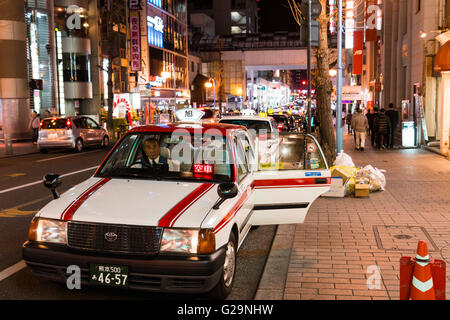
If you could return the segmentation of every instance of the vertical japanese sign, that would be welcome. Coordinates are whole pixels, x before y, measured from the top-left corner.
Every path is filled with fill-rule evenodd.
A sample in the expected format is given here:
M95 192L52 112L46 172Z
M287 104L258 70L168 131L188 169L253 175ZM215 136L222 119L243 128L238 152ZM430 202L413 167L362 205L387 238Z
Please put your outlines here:
M353 50L353 75L362 75L363 59L363 49L364 35L364 31L354 31L354 36L353 34L354 39Z
M131 51L130 49L131 59L131 71L141 71L141 63L140 40L140 17L138 11L130 11L130 43Z
M329 5L329 14L330 18L329 27L330 34L335 34L336 30L336 0L330 0L328 1Z
M347 0L345 3L345 49L349 49L353 48L353 34L355 29L354 10L354 1L352 0Z

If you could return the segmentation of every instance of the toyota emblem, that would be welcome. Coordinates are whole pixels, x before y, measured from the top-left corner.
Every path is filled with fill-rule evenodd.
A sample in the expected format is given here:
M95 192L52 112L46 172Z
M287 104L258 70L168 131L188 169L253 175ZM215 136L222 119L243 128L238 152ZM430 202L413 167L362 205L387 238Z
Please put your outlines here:
M113 242L117 240L118 236L116 233L112 232L108 232L106 233L105 234L105 239L109 242Z

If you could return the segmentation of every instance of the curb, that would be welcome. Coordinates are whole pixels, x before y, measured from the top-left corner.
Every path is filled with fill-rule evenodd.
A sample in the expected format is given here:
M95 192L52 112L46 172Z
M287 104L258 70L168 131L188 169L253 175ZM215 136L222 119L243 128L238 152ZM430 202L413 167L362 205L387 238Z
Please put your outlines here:
M272 245L262 276L260 280L254 300L283 300L286 282L291 256L296 227L295 223L290 225L279 225L275 236Z

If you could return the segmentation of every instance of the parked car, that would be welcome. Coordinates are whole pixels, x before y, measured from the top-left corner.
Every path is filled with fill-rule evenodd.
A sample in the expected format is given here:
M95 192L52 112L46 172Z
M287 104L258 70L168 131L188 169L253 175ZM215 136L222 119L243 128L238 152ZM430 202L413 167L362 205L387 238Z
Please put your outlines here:
M30 226L28 240L23 246L23 258L33 274L43 279L66 283L68 267L78 266L81 273L81 285L96 285L111 289L124 288L158 292L209 293L215 298L225 298L231 291L235 278L237 253L252 226L276 224L303 223L309 209L316 198L330 189L331 175L319 145L313 136L289 134L276 163L257 164L254 141L245 127L226 124L197 124L177 123L136 127L130 130L109 154L92 177L59 196L56 189L61 183L61 177L51 173L44 177L44 185L51 189L55 198L37 213Z
M75 116L73 117L54 117L41 120L37 145L38 149L42 152L46 152L50 149L70 149L80 153L86 146L94 146L105 147L109 145L109 136L108 131L103 128L92 119L85 116Z
M292 126L288 116L285 114L271 114L270 117L274 118L277 123L277 125L279 132L288 132L292 130Z

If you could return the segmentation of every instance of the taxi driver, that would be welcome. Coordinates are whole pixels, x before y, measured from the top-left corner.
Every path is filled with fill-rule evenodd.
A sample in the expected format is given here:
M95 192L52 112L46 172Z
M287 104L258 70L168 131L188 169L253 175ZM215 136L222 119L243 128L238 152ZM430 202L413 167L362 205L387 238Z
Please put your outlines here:
M168 163L168 159L160 155L160 147L159 142L155 139L151 138L147 138L143 143L143 148L144 152L148 159L148 162L153 166L156 164L166 164ZM146 159L142 159L147 163Z

